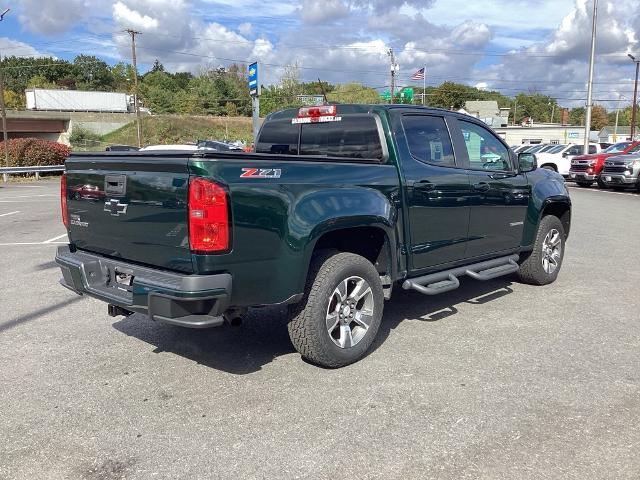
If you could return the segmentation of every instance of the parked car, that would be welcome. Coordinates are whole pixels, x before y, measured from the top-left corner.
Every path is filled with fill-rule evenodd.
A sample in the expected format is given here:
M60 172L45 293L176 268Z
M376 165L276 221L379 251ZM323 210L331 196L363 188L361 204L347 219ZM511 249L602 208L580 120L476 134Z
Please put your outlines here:
M618 189L634 188L640 193L640 153L634 153L610 157L605 160L603 169L601 175L601 179L606 186L611 188Z
M570 175L570 179L575 181L577 185L584 187L590 187L595 181L601 189L607 187L600 177L604 166L605 160L615 155L635 153L640 151L640 142L619 142L599 153L590 155L577 155L571 160Z
M482 281L517 272L521 281L541 286L557 280L571 223L571 199L560 175L537 167L534 154L515 155L497 134L480 120L451 111L406 105L333 105L286 110L267 115L253 153L228 154L214 151L183 152L172 155L150 151L132 153L113 162L109 155L81 154L69 157L61 187L62 215L71 243L58 249L56 257L67 289L108 302L111 316L145 313L154 321L192 328L213 327L238 318L251 306L288 305L288 329L292 343L305 359L326 367L340 367L361 359L371 347L381 322L385 302L396 288L411 289L429 296L456 290L463 275ZM105 203L96 203L74 198L69 193L90 178L105 183ZM501 158L487 163L481 156L490 150Z
M524 150L524 152L529 153L533 153L535 154L539 152L544 148L548 146L550 144L538 144L531 146L527 149Z
M204 150L221 151L221 152L228 151L243 151L243 148L229 143L219 141L209 140L201 140L196 143L198 149Z
M110 145L105 148L105 151L137 151L141 148L138 147L126 145Z
M551 150L536 155L541 168L552 170L561 174L564 178L569 178L569 173L571 165L571 161L575 156L583 154L584 146L576 144L568 144L563 149L555 150ZM592 142L589 146L589 150L590 154L599 153L601 150L599 145Z
M195 144L168 144L166 145L152 145L141 148L139 151L143 152L158 151L194 151L199 149Z

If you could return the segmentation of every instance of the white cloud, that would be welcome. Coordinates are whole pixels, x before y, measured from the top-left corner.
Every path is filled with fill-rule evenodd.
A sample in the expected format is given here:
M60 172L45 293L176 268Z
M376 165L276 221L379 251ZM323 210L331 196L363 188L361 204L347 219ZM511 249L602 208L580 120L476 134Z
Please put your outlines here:
M132 28L138 28L148 30L156 29L159 23L157 19L128 8L123 2L116 2L113 6L113 17L116 23L130 26Z

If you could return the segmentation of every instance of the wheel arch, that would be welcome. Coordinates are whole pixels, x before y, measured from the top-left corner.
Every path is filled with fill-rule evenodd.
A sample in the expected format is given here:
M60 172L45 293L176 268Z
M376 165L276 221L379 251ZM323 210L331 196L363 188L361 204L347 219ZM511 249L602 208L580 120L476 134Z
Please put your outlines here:
M396 242L392 226L383 219L376 217L363 218L359 217L356 225L352 219L346 218L339 221L329 221L317 226L314 230L305 252L304 272L302 281L306 281L310 264L314 255L321 251L332 250L339 252L347 252L361 255L372 263L381 276L388 276L391 280L395 280L397 276L397 265Z

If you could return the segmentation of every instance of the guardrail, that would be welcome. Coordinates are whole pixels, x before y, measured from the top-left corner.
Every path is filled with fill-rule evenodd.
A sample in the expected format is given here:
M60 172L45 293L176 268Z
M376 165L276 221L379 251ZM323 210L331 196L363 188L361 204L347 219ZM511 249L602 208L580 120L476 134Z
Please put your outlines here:
M12 174L31 173L35 173L37 179L39 179L40 173L51 172L63 172L65 169L65 165L56 165L52 166L37 166L15 167L0 167L0 172L4 177L6 182L6 175Z

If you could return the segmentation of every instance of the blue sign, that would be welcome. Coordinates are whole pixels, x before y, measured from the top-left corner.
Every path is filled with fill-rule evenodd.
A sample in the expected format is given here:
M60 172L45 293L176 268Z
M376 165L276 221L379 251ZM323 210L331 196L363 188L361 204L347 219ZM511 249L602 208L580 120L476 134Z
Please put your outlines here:
M568 138L579 138L579 136L580 136L578 132L569 132L568 134Z
M258 63L256 62L249 65L248 70L248 80L249 92L251 96L260 96L260 87L258 73Z

